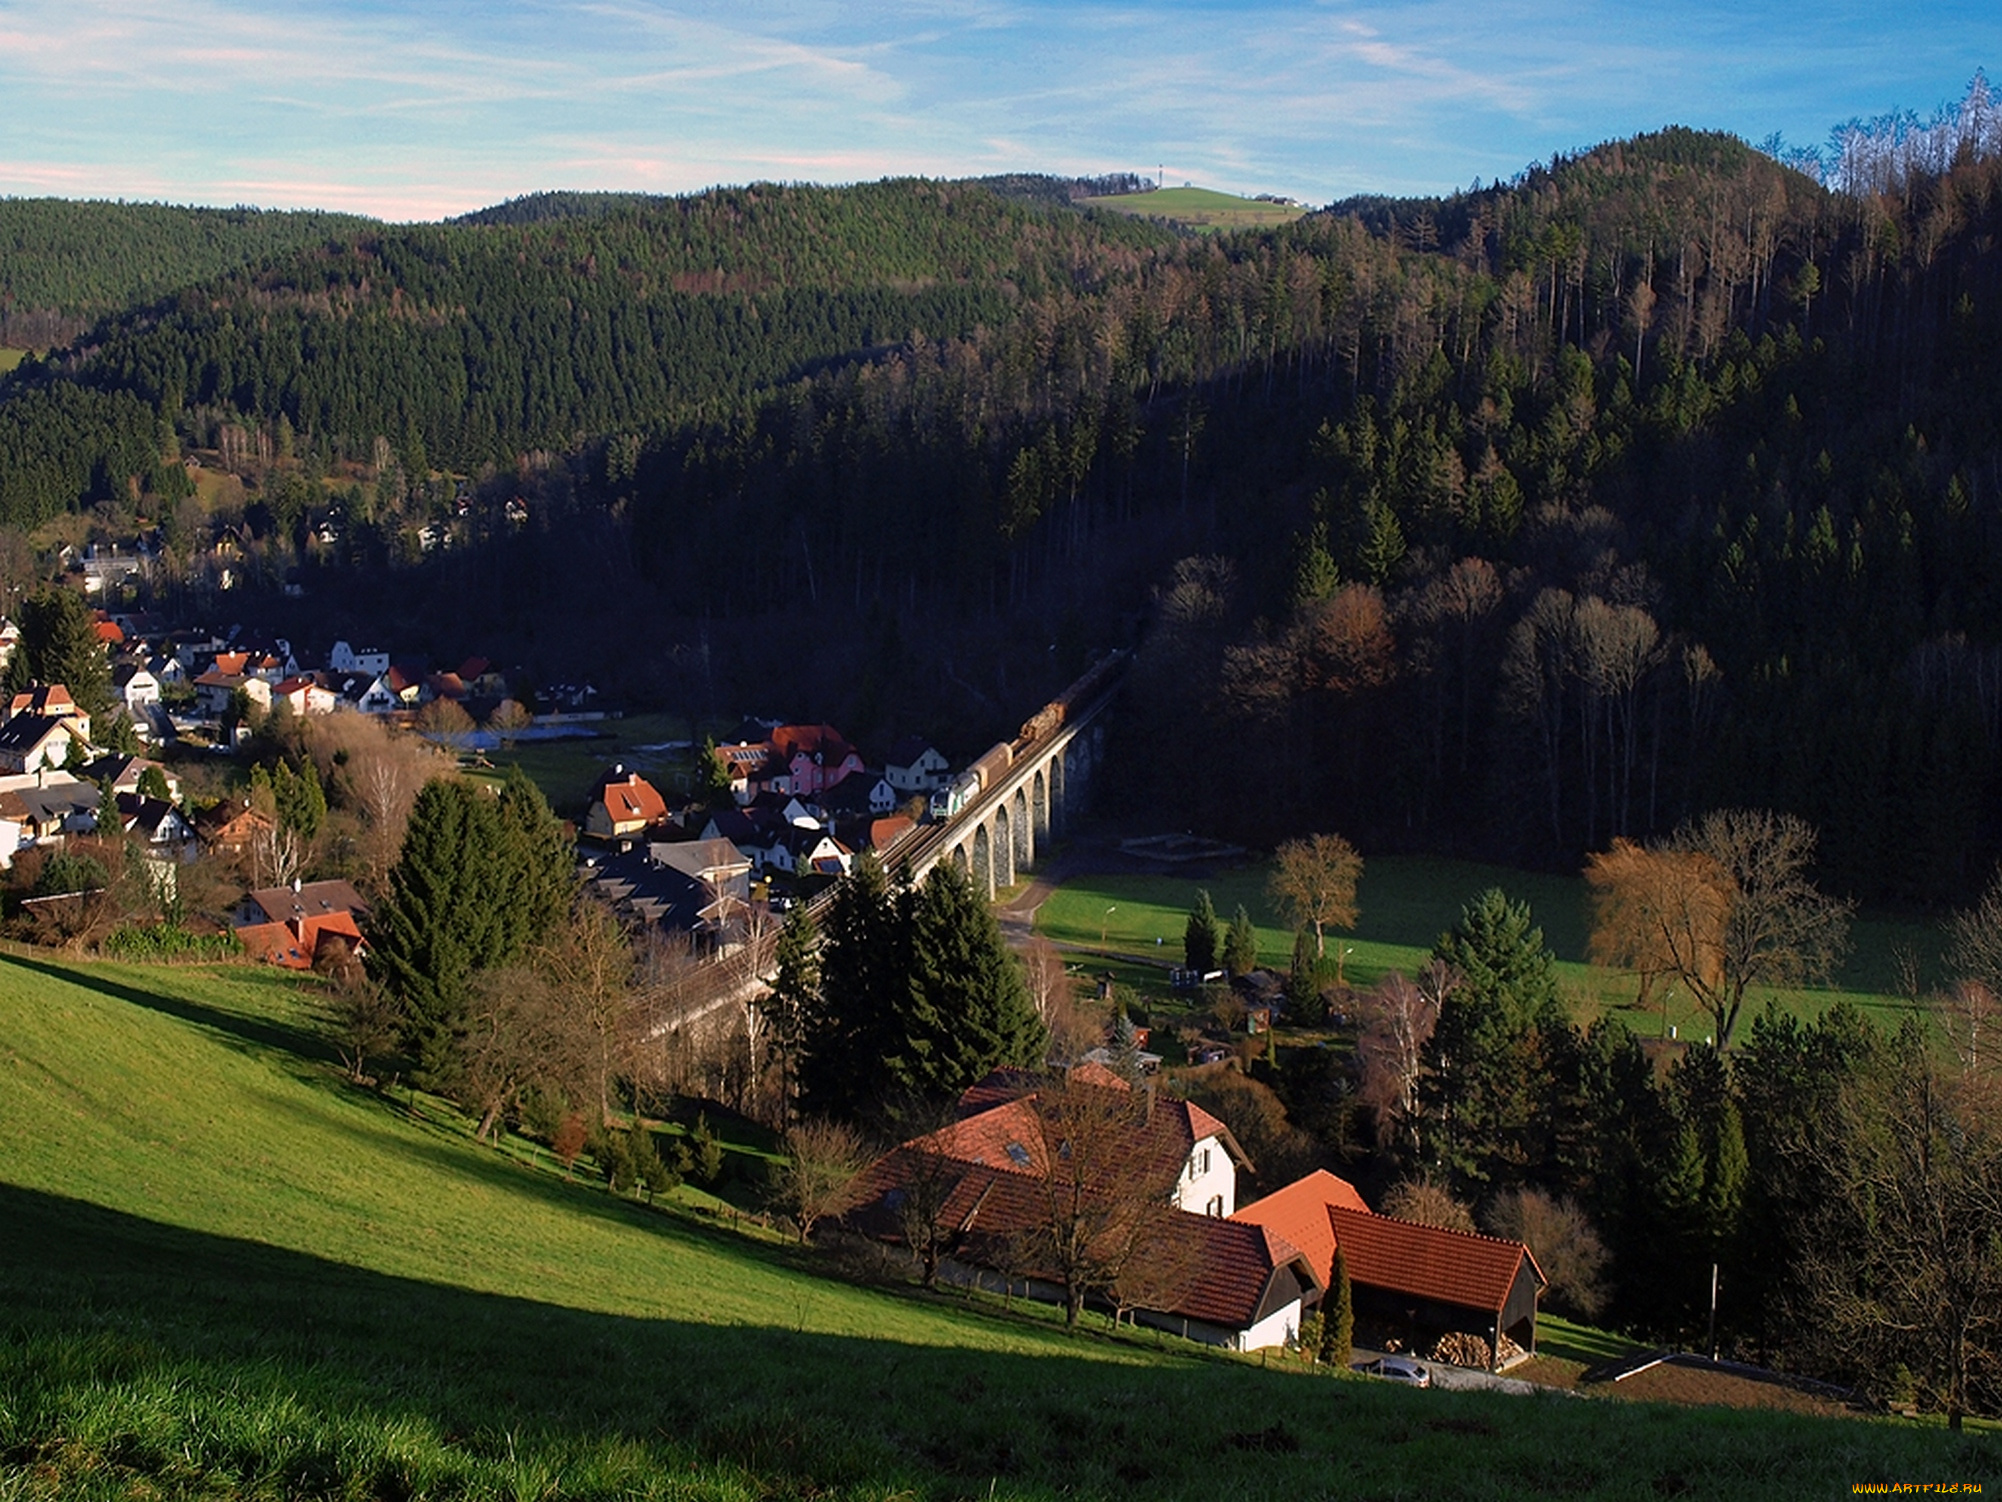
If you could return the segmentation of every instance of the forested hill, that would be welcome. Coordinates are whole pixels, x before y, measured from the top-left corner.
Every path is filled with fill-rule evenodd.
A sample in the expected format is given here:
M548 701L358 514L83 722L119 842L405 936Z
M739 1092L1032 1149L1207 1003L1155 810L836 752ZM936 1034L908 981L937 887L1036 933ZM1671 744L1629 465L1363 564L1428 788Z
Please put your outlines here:
M113 399L134 396L173 422L198 414L286 425L328 455L366 455L385 436L415 474L436 463L464 471L532 449L564 449L587 435L655 431L740 404L750 393L915 336L965 337L1011 320L1018 306L1070 291L1098 266L1138 260L1164 232L1011 205L982 189L902 181L841 190L759 187L675 200L612 202L587 218L568 213L512 225L372 226L105 320L46 365L27 365L1 393L0 450L22 458L0 481L0 521L33 524L76 500L73 475L38 450L33 431L63 386L91 393L114 425Z
M0 345L39 348L69 341L91 320L241 267L336 236L354 233L369 222L358 217L314 211L291 212L39 199L0 199Z
M1978 886L2002 841L2002 261L2002 154L1977 141L1940 175L1904 171L1881 194L1840 195L1729 138L1672 129L1551 163L1507 184L1424 203L1363 202L1267 231L1201 237L938 182L741 190L532 215L531 222L367 230L104 321L72 348L0 386L0 520L18 525L130 487L170 430L185 444L255 431L318 475L345 458L374 466L372 493L333 497L271 472L254 577L346 575L341 594L410 566L409 536L443 504L426 471L500 469L482 504L532 491L528 532L477 524L472 552L422 564L434 596L506 578L511 607L545 621L603 593L603 579L553 565L577 537L689 623L809 612L816 644L846 640L859 727L885 684L959 685L985 712L1018 693L999 668L1128 632L1155 583L1127 726L1141 751L1118 783L1139 805L1252 837L1336 827L1371 845L1461 849L1560 863L1725 800L1792 809L1819 823L1827 878L1860 892L1936 901ZM342 542L314 542L308 523L345 506Z

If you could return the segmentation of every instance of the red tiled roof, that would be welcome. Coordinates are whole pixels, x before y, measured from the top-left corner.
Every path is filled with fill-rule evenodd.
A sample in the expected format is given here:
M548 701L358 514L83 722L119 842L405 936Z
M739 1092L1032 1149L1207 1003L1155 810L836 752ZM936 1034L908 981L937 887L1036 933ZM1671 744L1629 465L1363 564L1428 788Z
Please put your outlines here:
M1326 1209L1333 1234L1342 1251L1351 1282L1490 1313L1501 1311L1525 1259L1539 1286L1548 1282L1523 1243L1429 1226L1331 1205Z
M12 696L8 713L9 717L26 713L61 717L76 714L76 707L66 687L60 684L35 687Z
M1144 1273L1145 1292L1136 1301L1146 1309L1233 1329L1247 1329L1261 1316L1270 1286L1279 1269L1289 1266L1308 1293L1321 1287L1306 1256L1266 1228L1173 1210L1158 1217L1146 1230L1144 1250L1133 1264ZM953 1240L956 1256L979 1266L1007 1266L1014 1275L1060 1281L1053 1270L1021 1266L1024 1234L1045 1223L1049 1212L1035 1176L982 1165L955 1166L956 1178L946 1190L939 1223ZM913 1143L877 1161L863 1176L860 1206L846 1218L851 1226L872 1235L901 1239L891 1196L918 1171L922 1154Z
M1022 1096L1003 1102L904 1145L913 1151L937 1153L968 1164L976 1164L1013 1174L1041 1177L1049 1166L1041 1120L1034 1109L1033 1096Z
M615 825L637 822L651 824L665 819L667 811L663 796L635 772L622 781L608 782L603 786L601 795L609 816Z
M839 732L830 725L824 723L815 725L787 725L776 727L771 733L770 744L784 760L790 761L795 755L820 753L830 765L843 760L852 749Z
M1333 1206L1366 1214L1369 1208L1350 1183L1324 1170L1318 1170L1237 1211L1230 1219L1261 1226L1280 1235L1307 1256L1323 1288L1330 1283L1335 1237L1326 1212Z
M302 950L300 938L289 925L282 923L265 923L239 927L234 932L248 956L262 962L297 969L311 969L311 950Z

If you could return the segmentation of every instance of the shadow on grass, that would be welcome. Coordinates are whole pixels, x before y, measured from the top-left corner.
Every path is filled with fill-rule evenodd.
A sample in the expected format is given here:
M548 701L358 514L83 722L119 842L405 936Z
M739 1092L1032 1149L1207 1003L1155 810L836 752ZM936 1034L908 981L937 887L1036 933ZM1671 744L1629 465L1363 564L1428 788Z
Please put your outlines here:
M114 980L96 965L62 966L19 955L3 955L0 962L218 1032L260 1049L285 1053L316 1062L333 1062L335 1055L329 1042L306 1029L250 1017Z
M0 1481L33 1473L41 1490L125 1478L118 1494L416 1498L434 1496L1177 1497L1407 1494L1414 1476L1436 1497L1498 1496L1497 1477L1538 1477L1561 1455L1567 1496L1740 1495L1747 1477L1785 1478L1788 1495L1833 1494L1855 1479L1925 1475L2002 1482L1991 1447L1882 1426L1762 1414L1756 1427L1675 1409L1392 1390L1377 1383L1305 1380L1236 1363L1151 1359L1018 1329L1043 1352L915 1343L980 1337L978 1326L917 1322L912 1341L798 1330L790 1307L757 1324L721 1326L603 1314L384 1275L250 1242L187 1231L45 1193L0 1187Z

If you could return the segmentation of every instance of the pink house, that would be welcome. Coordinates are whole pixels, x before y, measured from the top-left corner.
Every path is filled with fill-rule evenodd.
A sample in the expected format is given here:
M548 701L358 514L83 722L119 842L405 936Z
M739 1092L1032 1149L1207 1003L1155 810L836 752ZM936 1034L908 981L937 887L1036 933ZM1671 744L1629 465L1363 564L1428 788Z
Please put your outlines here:
M779 790L810 798L823 792L864 767L859 754L829 724L780 726L773 730L770 740L772 759L784 767L784 786L773 780Z

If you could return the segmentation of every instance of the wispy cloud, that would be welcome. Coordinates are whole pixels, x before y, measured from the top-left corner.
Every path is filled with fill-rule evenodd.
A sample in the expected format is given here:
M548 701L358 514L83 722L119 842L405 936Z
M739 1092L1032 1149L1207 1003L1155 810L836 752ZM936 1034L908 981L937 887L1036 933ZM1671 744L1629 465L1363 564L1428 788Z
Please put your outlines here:
M1676 121L1816 140L1834 120L1903 103L1925 110L1984 60L2002 66L2002 11L1967 0L1942 0L1930 21L1852 6L1799 26L1775 0L1503 0L1473 8L1458 0L881 0L775 0L727 9L669 0L499 0L479 6L404 0L0 0L0 191L322 203L404 217L456 212L493 198L554 185L675 191L753 177L869 178L890 173L1137 169L1172 160L1183 178L1325 198L1353 191L1436 191L1594 141Z

